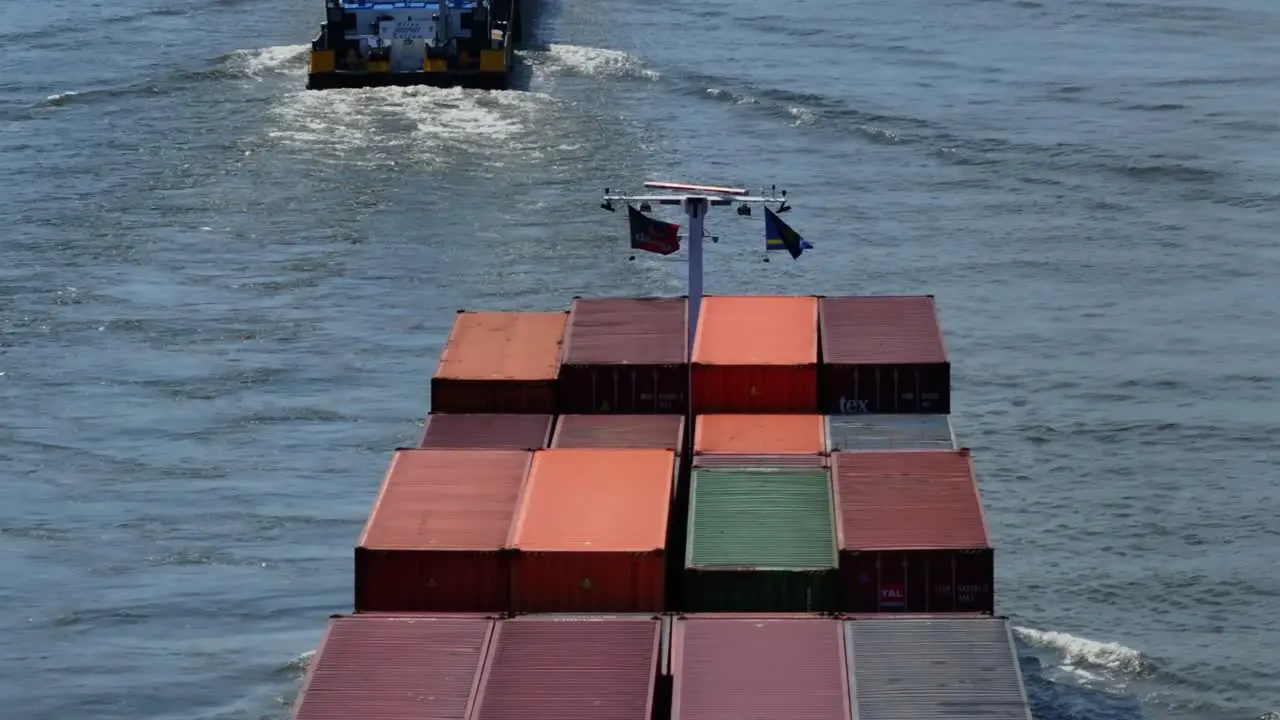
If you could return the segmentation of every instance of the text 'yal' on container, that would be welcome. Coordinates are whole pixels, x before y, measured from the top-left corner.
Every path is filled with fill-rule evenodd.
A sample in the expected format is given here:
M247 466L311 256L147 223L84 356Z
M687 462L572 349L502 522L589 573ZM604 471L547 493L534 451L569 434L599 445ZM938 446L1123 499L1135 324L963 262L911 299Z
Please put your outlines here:
M681 415L560 415L550 447L567 449L598 448L637 448L670 449L679 454L683 453L685 418Z
M845 621L851 703L856 717L862 720L949 720L959 717L980 717L984 720L1031 720L1031 714L1008 622L999 618L960 618L952 619L870 619Z
M696 454L807 454L818 455L826 452L826 434L824 417L817 415L793 414L768 415L750 414L710 414L696 416L695 424L694 450Z
M832 469L837 507L843 610L853 612L993 612L994 558L969 451L896 451L833 453Z
M559 412L569 414L615 413L622 414L651 413L685 414L688 408L688 355L687 302L684 297L671 298L576 298L571 308L565 336L563 361L559 373Z
M817 413L818 311L817 298L804 296L708 296L702 302L692 357L692 411L697 414L732 413Z
M728 720L741 717L756 720L842 720L850 717L842 621L830 618L787 618L783 617L737 618L703 616L680 618L674 621L671 656L673 683L672 720Z
M663 609L667 525L676 467L675 454L669 450L643 449L552 449L536 452L512 532L511 546L517 551L512 561L512 609L517 612L657 612Z
M409 611L414 610L499 612L509 606L509 558L504 549L511 528L520 491L533 454L528 451L492 450L412 450L396 450L355 553L355 606L357 611Z
M459 312L442 353L431 387L433 412L456 413L524 413L551 414L555 412L555 384L558 373L567 314L563 312Z
M958 449L949 415L931 414L865 414L861 415L827 415L830 452L845 451L902 450L953 450Z
M494 624L491 618L471 617L358 616L333 617L312 661L295 705L294 720L374 720L415 717L436 720L466 720L474 700Z
M433 448L477 449L481 448L504 449L544 449L549 441L554 416L545 414L455 414L433 413L427 416L420 448Z
M662 621L648 617L581 617L527 616L498 622L482 677L472 720L650 720L662 641Z
M905 413L914 412L946 414L950 412L950 368L934 301L931 296L897 296L893 297L822 297L819 303L819 321L823 363L820 369L821 412L830 415L866 413Z
M694 612L740 611L747 612L806 612L835 610L838 603L837 555L828 469L701 469L693 471L684 586L685 609Z

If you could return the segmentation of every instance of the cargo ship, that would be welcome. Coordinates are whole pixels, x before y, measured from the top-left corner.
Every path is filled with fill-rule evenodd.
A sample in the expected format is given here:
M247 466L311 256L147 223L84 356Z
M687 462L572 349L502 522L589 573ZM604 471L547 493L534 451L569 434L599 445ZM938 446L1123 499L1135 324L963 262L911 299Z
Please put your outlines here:
M326 0L326 14L319 33L312 43L306 87L314 90L398 86L458 87L495 90L508 89L513 65L515 47L520 38L524 21L521 0L439 0L432 2L378 2L367 0Z
M956 439L950 417L950 366L933 297L707 296L573 298L567 308L539 311L458 311L431 381L431 404L417 445L394 449L355 549L352 612L331 617L293 708L295 720L420 717L454 720L701 720L726 717L953 720L956 716L1032 720L1009 622L995 612L994 559L971 454Z

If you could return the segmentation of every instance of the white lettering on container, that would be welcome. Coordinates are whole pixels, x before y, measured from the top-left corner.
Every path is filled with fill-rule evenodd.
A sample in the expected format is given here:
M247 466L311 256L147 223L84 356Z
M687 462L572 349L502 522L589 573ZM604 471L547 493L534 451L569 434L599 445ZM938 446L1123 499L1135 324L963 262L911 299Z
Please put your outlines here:
M870 412L865 399L848 399L841 395L839 402L840 414L858 414Z

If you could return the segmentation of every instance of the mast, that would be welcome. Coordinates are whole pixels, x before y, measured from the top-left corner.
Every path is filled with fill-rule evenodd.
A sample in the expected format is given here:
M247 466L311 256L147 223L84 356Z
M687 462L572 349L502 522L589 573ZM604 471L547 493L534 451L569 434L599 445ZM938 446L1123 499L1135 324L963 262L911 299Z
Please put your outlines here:
M601 208L613 212L613 202L638 203L641 211L648 211L650 204L681 205L687 217L688 261L688 348L692 353L704 287L703 245L706 214L711 207L738 204L737 214L750 217L752 204L778 203L777 214L790 209L786 201L786 190L779 192L772 186L768 194L748 195L747 189L651 181L643 183L646 189L670 191L665 194L647 194L637 195L613 194L606 188Z

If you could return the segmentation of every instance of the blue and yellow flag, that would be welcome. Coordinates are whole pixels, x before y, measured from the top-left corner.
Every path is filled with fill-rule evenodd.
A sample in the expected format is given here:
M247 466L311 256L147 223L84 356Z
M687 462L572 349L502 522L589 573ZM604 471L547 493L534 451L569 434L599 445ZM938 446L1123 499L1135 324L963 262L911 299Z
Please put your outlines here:
M798 258L805 249L813 249L812 245L803 239L798 233L779 218L773 211L765 207L765 216L766 250L777 250L786 249L794 259Z

